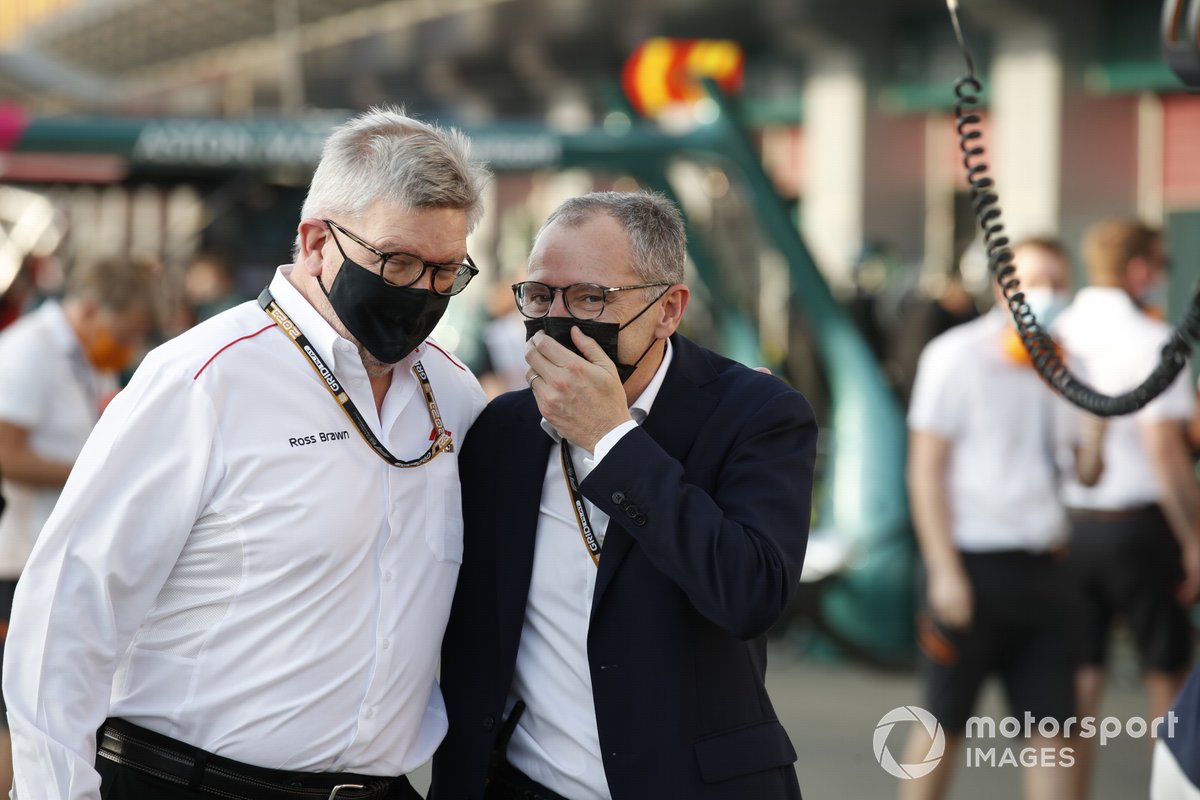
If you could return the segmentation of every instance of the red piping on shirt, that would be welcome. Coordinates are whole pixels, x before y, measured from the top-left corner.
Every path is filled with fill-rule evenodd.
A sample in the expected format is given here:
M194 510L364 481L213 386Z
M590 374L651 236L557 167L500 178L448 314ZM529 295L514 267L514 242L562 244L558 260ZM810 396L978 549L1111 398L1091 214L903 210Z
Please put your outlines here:
M271 323L258 330L253 333L242 336L229 342L223 346L213 354L197 372L193 377L193 380L198 379L202 372L223 352L238 342L255 337L265 331L275 327L275 323Z
M426 344L427 344L440 352L453 364L461 370L466 371L466 367L460 363L446 351L432 341L427 341Z

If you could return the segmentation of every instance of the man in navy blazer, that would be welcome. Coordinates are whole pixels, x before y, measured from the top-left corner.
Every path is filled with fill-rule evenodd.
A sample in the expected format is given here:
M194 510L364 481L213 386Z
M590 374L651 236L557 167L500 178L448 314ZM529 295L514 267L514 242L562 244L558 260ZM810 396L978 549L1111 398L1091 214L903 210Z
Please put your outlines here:
M809 527L816 427L808 402L782 382L707 351L675 332L690 296L683 277L686 242L681 216L665 197L642 193L599 193L569 200L552 214L535 239L527 279L513 289L531 332L526 351L531 389L504 395L486 409L467 435L460 458L464 519L464 560L444 642L441 680L450 732L435 757L431 798L438 800L556 800L796 800L800 795L794 767L796 754L765 693L766 631L785 610L800 577Z

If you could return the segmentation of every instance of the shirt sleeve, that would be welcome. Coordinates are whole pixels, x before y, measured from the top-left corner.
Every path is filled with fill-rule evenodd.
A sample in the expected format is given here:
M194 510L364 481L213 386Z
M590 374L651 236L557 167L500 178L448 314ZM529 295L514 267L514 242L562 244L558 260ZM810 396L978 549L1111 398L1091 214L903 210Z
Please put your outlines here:
M15 771L14 796L23 800L97 800L101 781L95 769L96 731L106 717L116 667L174 565L201 508L207 503L220 476L216 417L208 398L187 375L142 367L129 386L114 399L84 447L54 511L37 542L16 592L3 672Z
M620 440L625 435L630 431L636 429L639 425L633 420L627 420L619 425L604 436L599 440L595 447L592 458L592 466L598 465Z
M1170 335L1170 328L1163 322L1142 318L1143 326L1136 331L1136 337L1131 334L1129 346L1141 357L1135 358L1132 353L1126 353L1122 363L1127 365L1126 383L1130 389L1142 383L1159 363L1163 348ZM1135 414L1137 421L1144 424L1171 421L1185 421L1191 418L1195 403L1195 393L1190 378L1190 371L1185 367L1164 392Z
M4 363L10 375L20 376L20 380L6 381L0 389L0 421L31 430L40 426L47 405L46 396L48 389L49 372L45 367L45 359L57 354L48 354L44 343L27 335L28 330L24 330L9 337L0 338L0 362Z
M1137 416L1141 422L1185 421L1191 418L1195 404L1195 393L1190 382L1190 373L1186 366L1164 392L1148 404ZM1146 363L1145 375L1149 375L1150 371L1157 363L1156 359Z
M916 430L932 433L947 439L953 438L961 426L963 413L967 406L960 394L963 381L961 373L955 369L956 363L944 339L935 339L926 346L919 359L908 414L909 427Z

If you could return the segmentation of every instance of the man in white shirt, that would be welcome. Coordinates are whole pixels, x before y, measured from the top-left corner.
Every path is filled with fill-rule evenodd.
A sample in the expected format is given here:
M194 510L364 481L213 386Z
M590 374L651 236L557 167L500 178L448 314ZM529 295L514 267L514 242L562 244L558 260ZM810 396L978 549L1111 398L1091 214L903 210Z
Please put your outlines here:
M1078 414L1041 381L1021 343L1001 292L996 288L996 306L987 315L947 331L929 343L920 358L909 414L910 435L908 477L914 524L926 573L926 600L919 624L925 706L937 719L945 733L945 756L930 774L900 781L900 797L906 800L930 800L946 796L957 753L984 679L994 674L1003 678L1012 716L1051 721L1061 727L1074 712L1075 602L1061 553L1068 525L1059 494L1058 453L1080 442ZM1071 267L1063 247L1053 240L1035 239L1014 247L1014 263L1025 297L1041 325L1048 325L1065 303ZM1027 768L1022 771L1026 800L1062 800L1071 787L1065 764ZM1077 453L1077 468L1091 481L1099 470L1094 426L1087 446ZM904 763L921 764L931 744L922 730L913 732ZM1056 751L1067 743L1061 734L1046 736L1038 727L1028 746Z
M14 744L17 797L65 800L147 798L369 798L417 796L403 776L430 758L447 725L435 677L437 654L463 550L457 448L485 401L473 376L427 337L450 301L477 272L466 253L466 237L479 218L482 171L471 164L465 137L377 108L336 128L327 141L299 221L294 264L280 268L260 298L220 314L151 352L96 426L30 559L17 595L4 680Z
M1149 702L1149 719L1166 713L1185 676L1191 659L1190 630L1186 612L1200 591L1200 541L1197 537L1200 499L1183 430L1192 413L1194 398L1184 373L1165 392L1136 414L1111 420L1104 444L1105 474L1093 488L1070 482L1064 492L1071 515L1070 562L1082 585L1086 607L1083 662L1078 678L1080 714L1096 715L1101 701L1109 632L1115 618L1124 617L1132 630ZM1056 327L1058 337L1096 390L1113 396L1140 385L1155 364L1169 333L1167 325L1149 314L1164 284L1166 260L1159 231L1134 221L1115 219L1097 223L1084 236L1084 257L1091 286L1081 290ZM1086 797L1091 770L1092 740L1079 741L1079 797Z
M0 334L0 361L14 379L0 382L0 470L7 507L0 517L0 621L8 625L15 586L35 541L52 510L75 461L104 406L117 389L116 377L142 349L154 317L156 276L149 263L121 259L103 259L74 265L63 301L48 300ZM10 740L6 722L0 719L0 796L6 796L11 786ZM0 636L0 658L4 651L4 639Z
M531 337L525 349L531 388L495 399L470 433L463 456L466 555L443 650L442 680L451 727L435 760L432 796L438 800L480 800L522 798L589 800L799 800L794 751L765 691L766 631L782 614L798 583L807 541L817 426L806 400L779 380L724 359L676 333L690 294L683 281L686 239L680 212L661 195L602 192L568 200L551 215L535 239L527 279L513 287Z

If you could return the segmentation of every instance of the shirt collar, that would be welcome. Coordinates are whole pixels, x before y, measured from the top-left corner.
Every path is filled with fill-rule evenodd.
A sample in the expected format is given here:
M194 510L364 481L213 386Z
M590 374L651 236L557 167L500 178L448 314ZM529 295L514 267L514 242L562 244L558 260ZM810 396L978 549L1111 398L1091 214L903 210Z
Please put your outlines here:
M671 362L673 355L672 343L667 338L663 359L647 387L639 396L630 408L631 414L638 425L642 424L650 412L652 406L663 384L667 370Z
M632 418L637 424L641 425L649 414L653 404L663 384L667 370L673 357L673 350L671 342L667 338L663 359L648 385L629 408ZM556 443L561 441L561 436L546 419L542 418L540 423L542 428Z
M67 318L59 302L48 298L39 308L37 313L45 317L49 322L48 332L55 346L62 352L68 354L82 353L82 347L77 334Z
M986 323L993 328L1002 329L1007 325L1012 324L1012 316L1007 306L1001 303L996 303L984 316Z
M364 369L356 345L338 333L299 291L290 279L295 265L279 266L270 284L271 293L285 313L293 320L313 346L319 356L336 370ZM397 366L396 373L403 374L407 372L406 368L418 359L426 347L423 342Z

